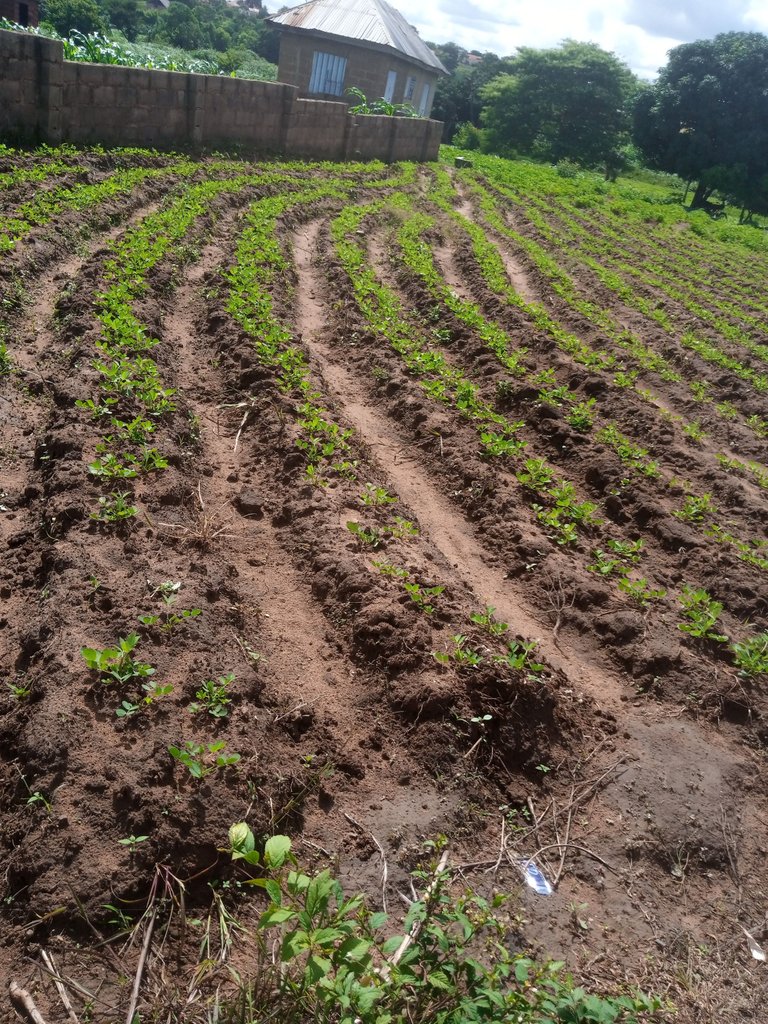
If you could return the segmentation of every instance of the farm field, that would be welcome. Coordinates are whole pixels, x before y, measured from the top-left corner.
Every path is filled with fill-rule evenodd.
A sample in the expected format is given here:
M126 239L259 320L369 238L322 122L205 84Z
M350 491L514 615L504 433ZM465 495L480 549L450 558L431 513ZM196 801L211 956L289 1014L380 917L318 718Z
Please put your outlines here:
M668 1001L663 1019L696 1022L758 1020L768 997L764 964L752 957L744 930L759 944L768 941L768 770L768 247L761 231L686 213L671 186L562 177L543 167L478 157L467 171L444 165L283 164L69 149L0 153L0 979L27 989L48 1021L81 1020L199 1021L249 1019L212 1015L254 966L247 935L272 893L249 887L229 829L245 821L256 839L285 833L302 865L327 868L398 922L412 896L408 874L433 856L423 843L444 836L453 887L510 894L504 912L517 949L560 960L595 992L638 986ZM545 897L526 887L521 868L532 857L554 889Z

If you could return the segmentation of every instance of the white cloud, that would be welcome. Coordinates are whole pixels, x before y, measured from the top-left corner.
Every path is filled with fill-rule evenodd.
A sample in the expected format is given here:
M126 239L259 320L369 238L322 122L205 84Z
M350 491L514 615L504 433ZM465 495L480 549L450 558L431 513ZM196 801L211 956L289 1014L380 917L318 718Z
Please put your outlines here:
M668 50L682 43L712 36L724 31L768 31L768 4L763 0L647 0L541 0L510 0L501 6L497 0L423 0L416 10L407 10L403 0L393 1L416 27L423 39L439 43L452 41L465 48L510 55L521 45L539 48L556 46L565 38L595 42L625 60L634 71L645 78L653 77L666 62Z

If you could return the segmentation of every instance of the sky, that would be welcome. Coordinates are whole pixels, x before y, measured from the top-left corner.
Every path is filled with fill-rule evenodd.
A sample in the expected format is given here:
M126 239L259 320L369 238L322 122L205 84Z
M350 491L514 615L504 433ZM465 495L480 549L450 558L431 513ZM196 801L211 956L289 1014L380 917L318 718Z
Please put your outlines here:
M452 41L469 50L490 51L502 56L510 55L520 46L539 48L555 47L565 38L594 42L623 59L637 75L651 80L666 62L668 51L681 43L712 37L722 31L757 31L768 33L768 0L537 0L423 0L409 9L403 0L390 0L417 29L422 39L437 43Z

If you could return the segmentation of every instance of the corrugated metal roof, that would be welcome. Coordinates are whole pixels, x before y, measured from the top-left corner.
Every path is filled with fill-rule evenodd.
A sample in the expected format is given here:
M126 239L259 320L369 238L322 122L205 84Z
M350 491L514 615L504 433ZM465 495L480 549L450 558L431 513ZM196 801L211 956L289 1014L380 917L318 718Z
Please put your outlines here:
M428 67L447 73L436 54L421 40L416 31L396 9L383 0L311 0L282 14L268 18L272 23L290 28L319 32L393 49Z

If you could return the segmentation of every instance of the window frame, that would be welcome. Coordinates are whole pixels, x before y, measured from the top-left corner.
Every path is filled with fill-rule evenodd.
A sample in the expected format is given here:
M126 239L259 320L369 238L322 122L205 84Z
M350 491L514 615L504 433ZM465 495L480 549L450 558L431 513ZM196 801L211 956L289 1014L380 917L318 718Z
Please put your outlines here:
M348 58L318 50L313 52L312 67L308 87L308 93L315 95L323 95L344 96L344 83L348 61Z

